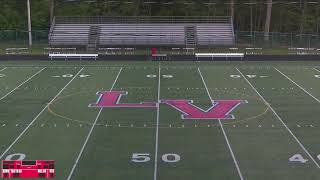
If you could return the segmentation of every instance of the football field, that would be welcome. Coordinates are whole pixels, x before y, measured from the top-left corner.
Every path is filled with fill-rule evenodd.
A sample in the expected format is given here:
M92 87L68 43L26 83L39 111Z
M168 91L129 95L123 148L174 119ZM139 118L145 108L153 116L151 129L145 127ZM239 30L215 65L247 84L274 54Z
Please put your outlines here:
M284 62L280 63L268 62L259 63L255 62L92 62L88 63L72 62L21 62L0 62L0 160L9 160L55 160L56 180L280 180L313 180L320 179L320 118L317 114L320 110L320 62Z

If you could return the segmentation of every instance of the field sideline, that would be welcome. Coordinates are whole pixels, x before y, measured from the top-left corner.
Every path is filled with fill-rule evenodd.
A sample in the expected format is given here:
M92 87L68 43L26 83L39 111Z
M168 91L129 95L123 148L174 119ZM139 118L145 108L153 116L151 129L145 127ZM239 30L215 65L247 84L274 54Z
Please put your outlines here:
M320 63L316 62L93 62L61 61L57 62L43 61L6 61L0 63L0 160L21 158L27 160L44 159L56 161L56 179L77 180L98 179L129 180L193 180L197 179L250 180L309 180L320 179L320 127L319 116L315 113L320 110ZM118 96L117 104L101 106L102 102L107 103L111 92ZM192 109L201 113L191 113Z

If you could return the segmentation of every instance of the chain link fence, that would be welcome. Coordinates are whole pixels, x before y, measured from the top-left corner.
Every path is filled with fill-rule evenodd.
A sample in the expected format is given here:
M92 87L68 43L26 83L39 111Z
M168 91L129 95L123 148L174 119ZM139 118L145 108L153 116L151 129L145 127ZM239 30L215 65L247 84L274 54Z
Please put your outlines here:
M1 31L0 32L0 40L1 44L11 44L24 45L28 45L28 31L14 30L3 30ZM48 30L34 30L36 31L32 31L32 35L34 44L48 44Z
M249 47L257 47L267 49L272 49L277 50L277 49L300 48L309 48L320 49L320 34L301 34L287 33L271 32L269 35L269 39L270 40L266 41L263 32L254 32L237 31L235 34L235 43L234 47L242 47L240 48ZM0 53L4 53L6 48L24 47L28 47L28 31L14 30L0 30ZM36 30L32 31L33 43L33 47L29 48L35 53L43 54L43 49L49 47L48 40L48 30ZM211 50L213 49L230 48L229 47L219 47L213 46L207 48Z
M300 48L320 48L320 38L319 34L303 34L285 33L273 32L269 33L269 41L264 39L265 37L263 32L247 32L239 31L235 33L236 46L249 47L273 48L295 48L293 47Z

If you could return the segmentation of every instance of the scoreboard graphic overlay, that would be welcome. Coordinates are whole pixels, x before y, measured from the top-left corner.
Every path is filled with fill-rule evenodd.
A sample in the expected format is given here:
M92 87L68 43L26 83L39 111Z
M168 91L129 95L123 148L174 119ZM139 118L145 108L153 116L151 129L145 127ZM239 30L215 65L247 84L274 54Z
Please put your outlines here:
M54 178L55 176L55 162L52 160L3 160L2 163L1 177L4 178Z

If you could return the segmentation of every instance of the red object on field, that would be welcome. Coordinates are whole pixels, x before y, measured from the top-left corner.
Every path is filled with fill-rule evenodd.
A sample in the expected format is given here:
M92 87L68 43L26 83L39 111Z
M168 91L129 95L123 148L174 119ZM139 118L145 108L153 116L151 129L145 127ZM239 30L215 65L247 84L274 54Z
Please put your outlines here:
M152 48L151 51L153 57L155 55L158 54L158 49L156 48Z
M3 162L2 160L1 177L4 178L54 178L55 176L55 167L54 163L56 163L52 160L31 160L33 161L27 160L4 160Z

